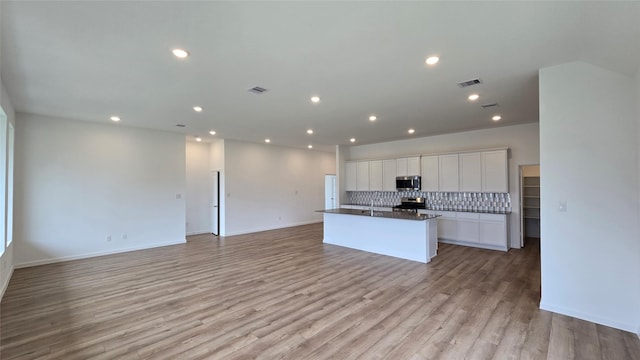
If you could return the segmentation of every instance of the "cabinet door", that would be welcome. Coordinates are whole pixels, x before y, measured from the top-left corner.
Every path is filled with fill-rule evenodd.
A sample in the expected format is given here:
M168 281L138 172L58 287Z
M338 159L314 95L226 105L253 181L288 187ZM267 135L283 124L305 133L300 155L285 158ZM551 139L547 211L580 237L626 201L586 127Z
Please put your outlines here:
M507 150L498 150L494 151L482 152L482 160L483 166L482 170L483 184L482 192L500 192L504 193L508 192L508 173Z
M468 242L472 242L477 243L480 241L479 238L480 227L479 226L479 214L475 213L457 213L456 217L457 223L457 236L456 240Z
M396 191L397 162L394 158L390 160L383 160L383 191Z
M356 162L346 162L345 190L348 191L353 191L357 190L357 184L356 180L357 174L357 167Z
M396 158L397 168L397 176L408 176L408 166L407 158L398 158L397 160Z
M437 226L438 238L453 240L457 240L457 222L455 218L451 218L439 217L437 220Z
M421 183L422 191L435 192L439 191L439 175L438 156L423 156L421 160L422 164L421 169Z
M507 249L507 232L506 221L501 221L501 222L481 220L480 223L480 242L484 244L496 246Z
M467 192L482 192L482 155L479 151L478 153L464 153L459 155L460 167L460 191Z
M447 155L439 155L439 191L448 192L455 192L459 191L459 177L458 158L458 154L451 154Z
M369 190L374 191L383 191L383 165L381 159L376 161L369 161Z
M421 174L420 169L420 157L409 157L411 158L407 158L407 175L410 176L414 176L419 175Z
M369 161L357 161L356 182L356 190L361 191L365 191L369 190Z

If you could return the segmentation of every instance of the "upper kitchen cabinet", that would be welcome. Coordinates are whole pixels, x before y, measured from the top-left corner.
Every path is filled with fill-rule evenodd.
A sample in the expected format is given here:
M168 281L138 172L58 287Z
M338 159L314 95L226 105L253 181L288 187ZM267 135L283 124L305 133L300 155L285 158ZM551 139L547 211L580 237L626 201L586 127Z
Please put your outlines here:
M400 158L396 159L397 169L397 176L411 176L420 175L420 157L411 157L407 158Z
M439 191L439 171L438 158L437 154L432 156L423 156L421 159L421 183L422 191L433 192Z
M357 189L357 163L355 162L346 162L345 190L348 191L356 191Z
M508 170L507 149L502 150L488 151L482 152L482 176L483 192L497 192L504 193L508 192Z
M439 163L439 191L446 192L455 192L459 191L459 158L458 154L450 154L446 155L441 155L438 157Z
M356 164L356 190L361 191L365 191L369 190L369 161L358 161Z
M391 159L387 160L383 160L382 164L383 174L382 176L383 188L384 191L396 191L397 162L395 159Z
M369 161L369 191L383 191L383 161L381 160Z
M465 192L479 192L483 191L482 180L482 153L478 152L472 153L463 153L459 155L460 167L460 191Z

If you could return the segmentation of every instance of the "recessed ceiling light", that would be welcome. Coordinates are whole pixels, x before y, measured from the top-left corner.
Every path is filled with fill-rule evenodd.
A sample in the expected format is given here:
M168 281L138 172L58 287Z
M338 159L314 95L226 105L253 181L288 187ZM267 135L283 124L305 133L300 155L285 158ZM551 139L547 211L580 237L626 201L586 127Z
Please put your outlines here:
M351 138L350 141L351 143L352 141L352 143L356 141L356 139L355 138Z
M312 98L311 96L311 101L314 103L318 103L320 100L321 99L317 96L313 96Z
M195 106L194 105L193 110L197 112L202 112L203 110L203 108L199 106Z
M216 131L211 130L210 132L209 130L209 134L212 135L216 135Z
M197 142L201 142L202 140L203 139L199 137L195 137L195 139Z
M408 132L410 134L412 134L416 131L413 129L409 129Z
M265 138L265 143L270 143L271 141L268 137L266 140Z
M479 95L477 94L472 94L468 96L468 98L470 101L474 101L478 99L479 97Z
M431 56L427 58L425 62L429 65L434 65L438 63L439 61L439 57L435 56Z
M377 120L377 116L373 115L372 114L369 118L370 121L373 121Z
M111 116L110 119L111 120L115 122L117 122L121 120L120 117L116 116Z
M305 132L307 132L307 134L313 134L314 132L314 130L313 129L309 129Z
M500 115L496 115L492 117L493 122L494 121L498 121L501 120L501 116Z
M175 56L182 59L187 57L189 56L189 52L186 52L188 51L182 49L176 48L177 49L173 49L172 52Z
M308 144L308 148L311 149L314 147L310 144L309 146Z

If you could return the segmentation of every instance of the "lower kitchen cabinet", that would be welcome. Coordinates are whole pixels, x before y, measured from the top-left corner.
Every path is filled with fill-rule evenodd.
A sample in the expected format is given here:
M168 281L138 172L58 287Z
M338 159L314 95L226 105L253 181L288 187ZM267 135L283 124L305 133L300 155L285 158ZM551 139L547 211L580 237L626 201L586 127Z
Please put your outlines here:
M446 211L420 210L421 213L440 215L437 222L439 242L504 251L508 251L508 237L507 214L495 214L462 212Z
M479 228L480 232L480 243L492 246L503 247L507 242L507 230L506 215L494 214L480 214L480 224Z

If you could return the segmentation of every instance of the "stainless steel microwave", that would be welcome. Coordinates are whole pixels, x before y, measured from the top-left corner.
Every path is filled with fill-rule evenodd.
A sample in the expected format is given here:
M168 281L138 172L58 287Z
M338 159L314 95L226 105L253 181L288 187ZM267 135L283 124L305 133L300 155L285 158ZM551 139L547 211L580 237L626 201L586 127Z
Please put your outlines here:
M399 191L421 191L421 176L400 176L396 178L396 189Z

